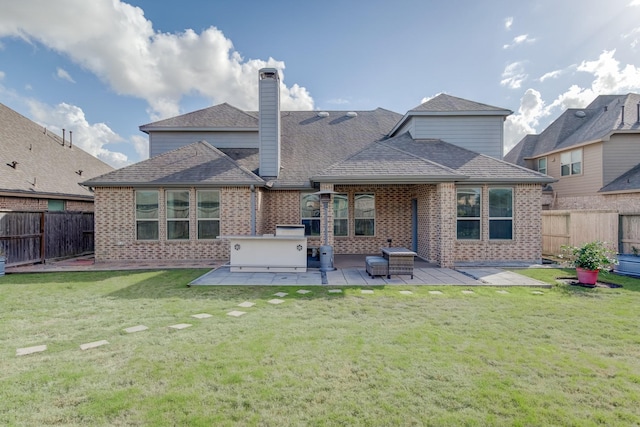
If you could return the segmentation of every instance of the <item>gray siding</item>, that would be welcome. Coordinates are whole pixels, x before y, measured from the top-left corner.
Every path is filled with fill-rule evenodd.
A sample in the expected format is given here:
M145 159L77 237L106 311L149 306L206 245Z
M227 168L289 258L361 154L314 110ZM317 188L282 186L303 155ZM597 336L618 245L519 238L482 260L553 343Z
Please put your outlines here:
M639 160L640 144L640 136L636 134L618 134L612 136L610 140L604 143L603 148L603 185L607 185L621 175L637 165Z
M192 132L170 131L161 131L150 132L149 137L149 152L151 157L188 145L194 142L205 141L217 148L258 148L258 133L257 130L253 132L245 131L232 131L218 132L210 131Z
M417 139L424 138L435 138L467 149L499 159L503 158L503 116L430 116L428 117L414 117L413 132L412 136Z
M272 78L269 74L261 75L259 83L259 139L260 161L259 172L261 177L278 177L280 169L280 111L279 88L279 80L277 70ZM276 71L269 69L262 69L261 71Z

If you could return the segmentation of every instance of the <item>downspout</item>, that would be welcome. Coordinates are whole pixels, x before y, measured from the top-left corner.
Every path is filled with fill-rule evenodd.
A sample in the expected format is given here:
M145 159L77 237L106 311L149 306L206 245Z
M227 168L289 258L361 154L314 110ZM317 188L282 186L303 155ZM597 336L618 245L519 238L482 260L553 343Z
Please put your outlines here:
M250 187L251 193L251 235L254 236L256 235L256 214L255 210L256 206L256 192L255 185L252 184Z

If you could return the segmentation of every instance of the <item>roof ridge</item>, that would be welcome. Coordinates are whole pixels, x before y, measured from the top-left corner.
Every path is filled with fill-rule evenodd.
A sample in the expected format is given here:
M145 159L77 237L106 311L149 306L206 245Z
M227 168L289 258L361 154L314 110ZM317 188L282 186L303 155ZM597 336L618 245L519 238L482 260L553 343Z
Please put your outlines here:
M235 166L247 174L252 178L256 178L261 181L265 180L251 171L245 167L241 165L235 160L219 149L204 140L195 142L198 144L202 144L220 155L224 158L229 161Z
M460 173L449 167L417 155L393 146L388 143L392 141L392 139L388 140L378 141L377 142L399 152L401 152L410 156L418 159L424 162L441 168L452 172L452 173L457 175L461 175ZM440 139L428 139L434 141L439 141L446 142ZM400 137L409 134L407 132L399 136ZM410 139L416 142L420 140L414 139L410 137ZM419 139L422 140L428 140L426 139Z

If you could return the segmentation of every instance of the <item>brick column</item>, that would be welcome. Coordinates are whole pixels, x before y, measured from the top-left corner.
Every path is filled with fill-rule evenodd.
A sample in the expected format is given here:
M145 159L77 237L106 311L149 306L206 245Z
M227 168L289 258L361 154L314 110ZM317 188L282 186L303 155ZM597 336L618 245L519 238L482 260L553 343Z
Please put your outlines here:
M328 208L326 213L323 205L321 202L321 211L320 215L321 225L321 233L320 238L323 243L324 237L324 233L325 215L328 215L327 220L328 228L328 232L327 236L328 240L326 244L334 247L334 239L333 220L334 216L333 211L333 196L328 204ZM334 184L330 183L320 183L320 191L334 191Z
M439 242L439 263L441 268L450 268L454 267L455 255L456 223L456 204L455 200L456 188L454 183L441 183L437 185L437 198L439 209L440 222L439 227L440 231Z

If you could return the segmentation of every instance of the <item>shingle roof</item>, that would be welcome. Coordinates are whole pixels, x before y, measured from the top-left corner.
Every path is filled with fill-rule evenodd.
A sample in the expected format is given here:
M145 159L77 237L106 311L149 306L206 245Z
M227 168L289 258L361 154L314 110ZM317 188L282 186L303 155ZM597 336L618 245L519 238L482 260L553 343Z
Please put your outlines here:
M216 148L205 142L197 142L120 169L84 182L88 186L136 186L151 185L155 186L212 185L218 186L243 185L263 185L264 181Z
M512 112L503 108L493 106L445 94L439 94L416 107L410 110L410 112L472 112L472 111L489 113L493 112L498 113L503 113L507 115L511 114Z
M516 164L520 166L525 166L525 159L531 157L536 145L538 135L530 135L525 136L517 145L504 156L503 160L512 163Z
M144 132L157 129L162 129L179 128L182 130L188 130L188 128L201 129L222 129L231 128L258 129L258 122L257 113L246 112L235 107L227 103L217 105L171 118L158 121L140 126L140 130Z
M372 144L360 152L315 175L314 179L321 181L342 181L401 182L431 182L454 181L485 182L534 182L545 183L555 181L547 176L507 162L473 152L441 140L433 139L414 140L407 132L399 136Z
M92 199L94 194L78 183L114 169L110 166L84 151L76 145L70 147L68 140L62 146L62 138L45 129L41 126L0 103L0 192L15 193L26 195L39 195L58 198L71 198ZM16 168L7 166L17 161Z
M639 164L599 190L599 192L615 192L634 191L640 190L640 164Z

